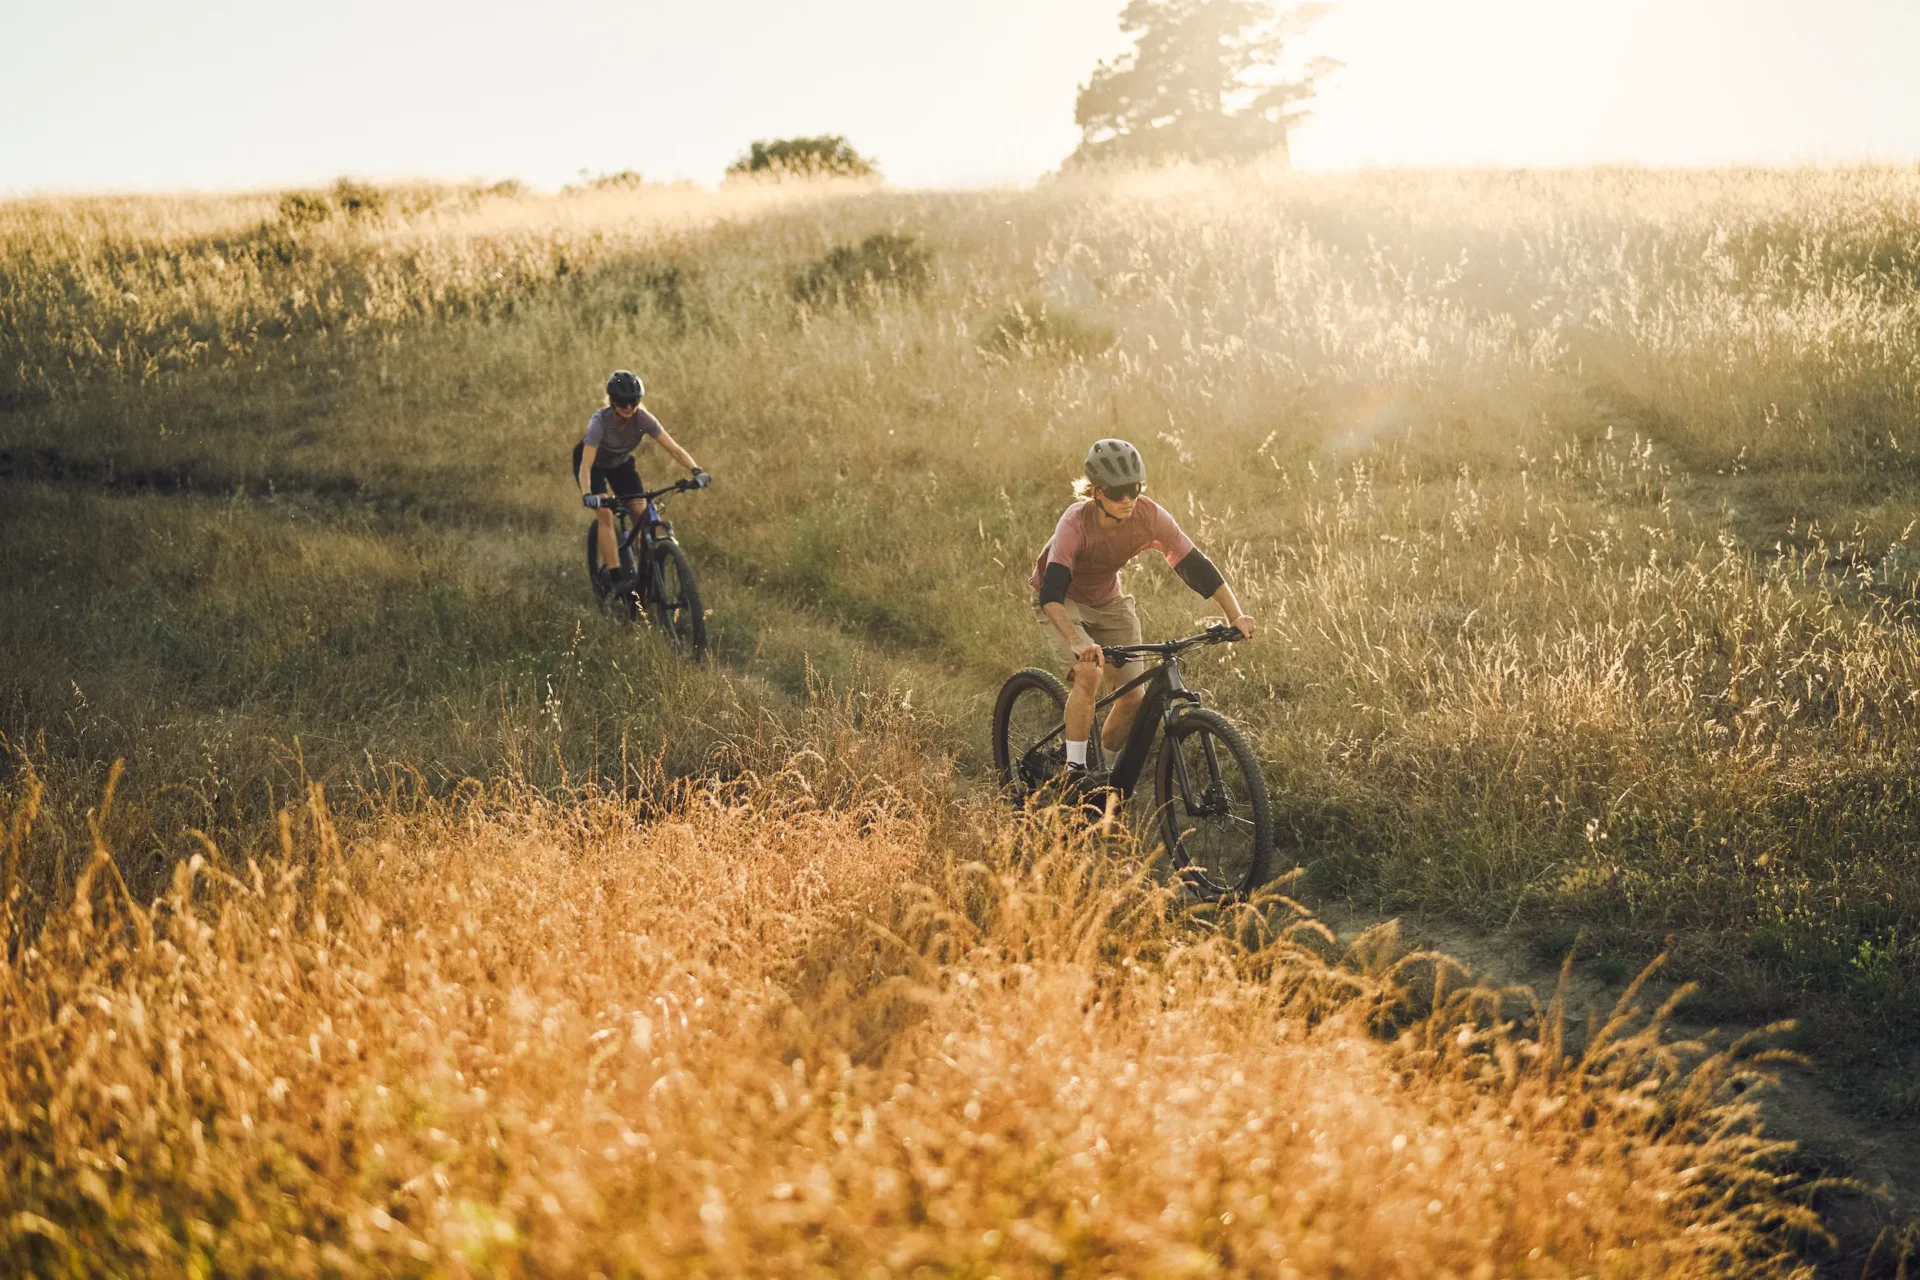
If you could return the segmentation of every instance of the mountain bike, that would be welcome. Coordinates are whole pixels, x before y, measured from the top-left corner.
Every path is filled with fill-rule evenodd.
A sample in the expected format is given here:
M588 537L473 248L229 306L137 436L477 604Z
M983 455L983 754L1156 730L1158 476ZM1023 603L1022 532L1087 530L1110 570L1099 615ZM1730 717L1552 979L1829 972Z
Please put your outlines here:
M1220 900L1245 897L1273 875L1274 837L1271 807L1260 767L1242 732L1224 716L1203 706L1201 694L1186 687L1180 675L1180 655L1195 647L1239 641L1243 634L1231 626L1215 625L1202 634L1164 643L1102 647L1104 660L1120 668L1136 658L1158 659L1154 666L1096 702L1096 713L1137 687L1147 690L1125 744L1114 757L1105 788L1125 800L1134 795L1158 734L1162 738L1154 770L1154 801L1149 830L1164 846L1177 878L1198 898ZM1002 786L1016 806L1065 794L1066 769L1064 712L1067 694L1062 682L1049 671L1031 667L1014 673L1001 688L993 713L993 748Z
M666 500L675 493L705 487L694 480L682 480L670 486L625 499L599 494L591 505L613 511L617 523L616 536L621 569L627 573L627 585L616 588L601 566L597 523L589 525L586 534L587 570L597 599L630 622L645 619L677 651L699 661L707 652L706 618L698 586L689 557L673 535L673 525L662 516ZM644 502L643 515L636 520L629 511L628 501Z

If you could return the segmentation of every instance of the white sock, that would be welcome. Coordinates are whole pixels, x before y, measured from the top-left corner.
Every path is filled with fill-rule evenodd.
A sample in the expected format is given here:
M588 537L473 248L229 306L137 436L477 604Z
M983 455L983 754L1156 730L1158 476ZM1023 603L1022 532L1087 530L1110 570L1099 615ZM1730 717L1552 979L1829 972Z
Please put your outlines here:
M1087 766L1088 740L1073 741L1069 739L1066 743L1067 760L1070 765L1083 767Z

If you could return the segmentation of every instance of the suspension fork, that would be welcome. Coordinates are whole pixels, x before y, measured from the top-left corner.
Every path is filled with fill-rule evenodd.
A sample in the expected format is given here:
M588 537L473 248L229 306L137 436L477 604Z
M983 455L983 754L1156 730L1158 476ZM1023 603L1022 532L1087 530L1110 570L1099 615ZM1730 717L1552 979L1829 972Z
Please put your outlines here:
M1192 781L1184 754L1175 748L1172 754L1172 769L1179 799L1188 817L1209 816L1211 806L1221 798L1216 793L1221 776L1217 750L1212 734L1204 734L1202 740L1207 776L1207 789L1196 803ZM1198 705L1199 697L1188 693L1166 709L1165 724L1169 745L1173 740L1172 730L1184 705Z

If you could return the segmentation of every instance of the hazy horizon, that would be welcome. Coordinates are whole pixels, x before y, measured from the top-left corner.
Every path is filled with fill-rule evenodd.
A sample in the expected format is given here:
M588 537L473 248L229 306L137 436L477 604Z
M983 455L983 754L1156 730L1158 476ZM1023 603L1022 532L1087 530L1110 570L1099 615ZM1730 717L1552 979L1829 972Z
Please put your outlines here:
M732 0L701 11L565 0L530 25L508 5L375 4L372 0L266 15L229 0L202 0L170 13L102 0L11 14L0 60L0 193L118 190L239 189L324 183L342 174L377 180L520 180L551 189L589 173L636 169L650 178L712 183L753 138L843 133L902 187L962 187L1031 181L1056 166L1077 142L1072 99L1098 59L1125 50L1116 0L975 0L945 9L845 0L804 11L759 0ZM1920 160L1920 84L1904 70L1905 52L1920 42L1920 6L1897 0L1836 0L1815 19L1787 0L1462 1L1445 9L1415 0L1346 0L1296 48L1343 59L1293 141L1299 168L1790 165ZM104 36L141 56L106 67L95 51Z

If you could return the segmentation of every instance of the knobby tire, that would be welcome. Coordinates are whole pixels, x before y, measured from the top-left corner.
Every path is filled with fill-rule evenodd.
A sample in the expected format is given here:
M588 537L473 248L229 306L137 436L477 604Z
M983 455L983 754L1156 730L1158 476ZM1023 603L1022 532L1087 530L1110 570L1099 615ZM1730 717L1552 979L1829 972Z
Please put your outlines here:
M685 550L674 540L655 543L652 587L647 605L648 615L673 647L696 661L706 657L708 643L705 613L694 571Z
M1238 727L1212 709L1192 708L1177 716L1161 745L1155 779L1156 820L1174 872L1202 895L1245 898L1272 877L1274 869L1274 832L1271 805L1257 758ZM1197 800L1225 801L1232 811L1227 815L1198 818L1187 813L1174 765L1177 752L1185 760L1190 787ZM1210 755L1205 748L1210 741L1215 749ZM1217 763L1220 771L1214 774L1210 761Z
M1042 785L1036 776L1043 772L1052 777L1065 765L1064 742L1058 738L1047 751L1046 761L1022 761L1035 739L1062 721L1067 694L1062 682L1050 672L1033 667L1017 671L1002 685L993 711L992 732L995 765L1002 786L1009 799L1018 807ZM1009 739L1015 732L1027 739L1016 743ZM1034 733L1030 727L1036 723L1048 726Z

